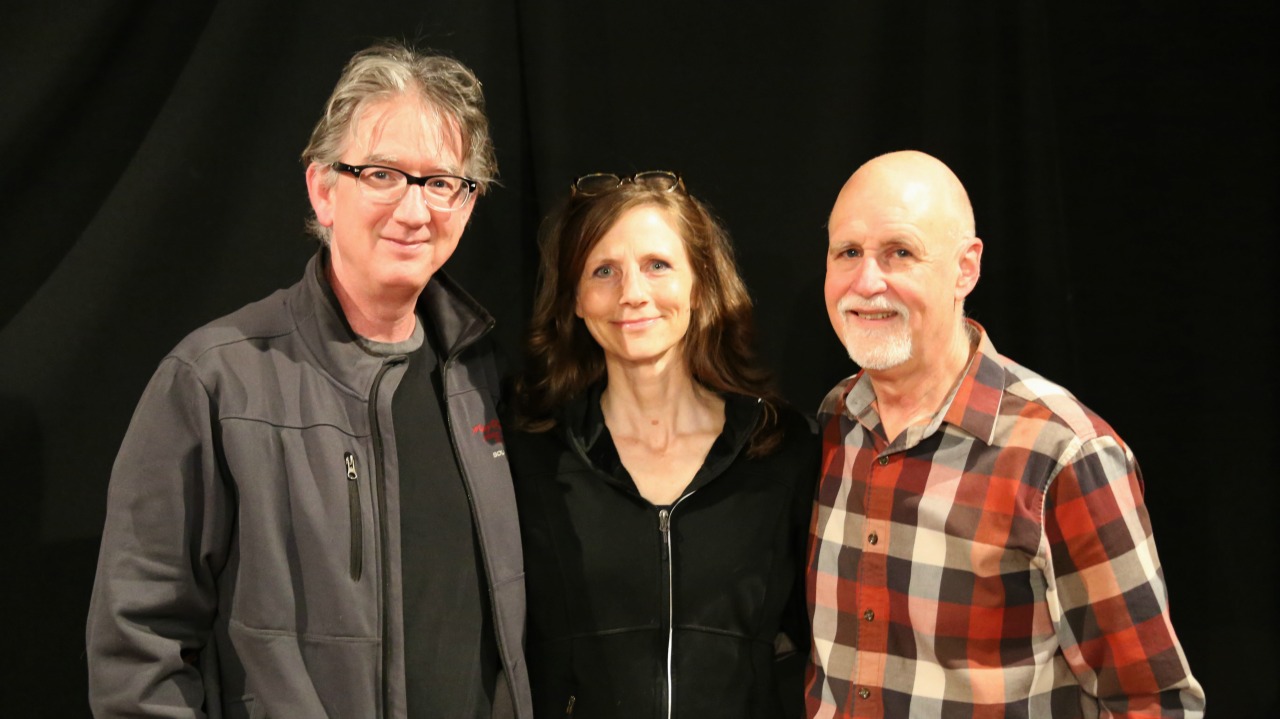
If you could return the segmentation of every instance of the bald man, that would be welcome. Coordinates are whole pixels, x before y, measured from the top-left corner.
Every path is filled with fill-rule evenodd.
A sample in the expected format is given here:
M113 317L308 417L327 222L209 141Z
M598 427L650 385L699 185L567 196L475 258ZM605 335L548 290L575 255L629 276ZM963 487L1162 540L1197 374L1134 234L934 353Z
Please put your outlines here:
M898 152L872 159L843 186L830 216L825 297L832 326L862 371L837 385L823 401L824 458L807 583L815 639L805 698L809 717L1201 717L1205 695L1190 670L1169 618L1166 590L1143 499L1142 477L1131 451L1108 425L1062 388L998 354L982 327L963 315L963 302L978 282L983 248L966 192L957 177L940 161L920 152Z

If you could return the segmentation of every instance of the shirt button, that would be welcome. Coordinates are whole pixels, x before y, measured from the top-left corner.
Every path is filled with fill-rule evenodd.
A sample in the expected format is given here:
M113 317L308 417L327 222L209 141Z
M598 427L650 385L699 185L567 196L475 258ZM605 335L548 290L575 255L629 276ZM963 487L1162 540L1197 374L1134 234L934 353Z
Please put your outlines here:
M873 610L868 609L863 613L863 617L868 623L874 620L875 615Z
M884 466L888 464L889 460L888 456L883 456L878 459L878 463L880 466Z
M870 696L870 690L864 687L858 690L858 696L862 699L867 700Z
M874 531L869 534L867 539L869 544L875 546L878 542L878 534Z

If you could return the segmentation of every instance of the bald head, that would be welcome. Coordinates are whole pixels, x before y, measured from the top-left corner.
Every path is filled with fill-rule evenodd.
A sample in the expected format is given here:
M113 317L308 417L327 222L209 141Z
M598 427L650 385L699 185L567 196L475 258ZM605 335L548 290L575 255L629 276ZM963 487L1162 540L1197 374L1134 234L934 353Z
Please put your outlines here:
M874 207L889 209L902 213L902 218L936 231L936 239L955 244L975 236L975 224L973 212L966 190L953 172L937 158L919 151L909 150L888 153L874 158L863 164L844 185L833 208L829 223L832 227L852 214Z

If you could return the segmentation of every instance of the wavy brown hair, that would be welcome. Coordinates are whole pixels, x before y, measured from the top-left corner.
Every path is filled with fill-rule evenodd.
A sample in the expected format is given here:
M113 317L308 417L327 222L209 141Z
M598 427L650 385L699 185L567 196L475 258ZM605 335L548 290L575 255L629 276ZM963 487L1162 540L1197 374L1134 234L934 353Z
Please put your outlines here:
M525 346L524 371L515 386L516 426L527 431L544 432L555 425L555 412L605 375L604 353L575 312L577 289L588 255L604 234L629 210L646 205L663 210L683 240L694 277L689 328L683 342L684 357L694 379L712 390L759 397L765 409L749 443L750 456L766 455L778 446L783 431L778 422L779 398L772 389L770 375L758 364L754 352L754 328L751 299L739 274L727 232L704 204L682 190L665 191L630 182L598 195L573 195L562 201L543 223L539 235L541 258L539 281Z

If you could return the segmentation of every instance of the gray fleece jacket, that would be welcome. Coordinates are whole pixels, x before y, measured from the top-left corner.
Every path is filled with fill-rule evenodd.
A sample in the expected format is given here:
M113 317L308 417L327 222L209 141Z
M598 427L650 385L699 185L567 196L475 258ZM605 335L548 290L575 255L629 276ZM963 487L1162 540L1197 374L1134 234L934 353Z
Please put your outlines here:
M403 358L374 356L359 346L323 278L324 252L313 258L302 281L193 332L162 361L138 405L112 472L106 521L87 627L90 702L98 717L403 717L405 712L399 540L398 472L391 399L405 369ZM471 503L492 602L494 627L504 668L495 699L495 715L532 719L524 652L525 596L518 520L497 412L498 376L487 333L494 323L488 314L444 276L437 273L421 296L418 312L432 324L441 347L449 430Z

